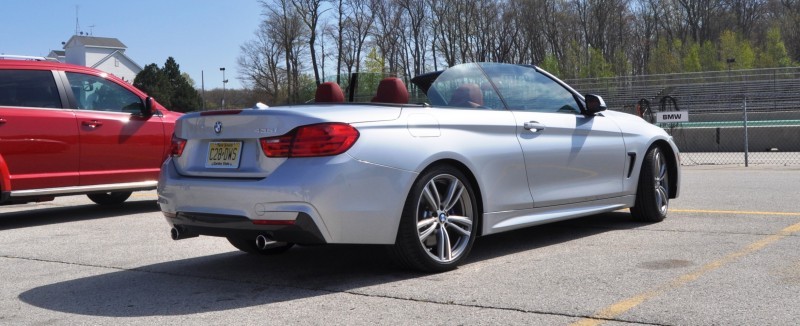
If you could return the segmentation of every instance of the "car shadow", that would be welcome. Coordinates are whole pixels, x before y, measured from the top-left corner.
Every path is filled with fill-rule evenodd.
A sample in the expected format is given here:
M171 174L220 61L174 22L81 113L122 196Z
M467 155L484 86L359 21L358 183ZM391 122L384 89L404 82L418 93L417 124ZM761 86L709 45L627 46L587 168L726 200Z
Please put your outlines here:
M428 274L405 270L394 263L385 246L329 245L325 246L299 246L282 255L265 257L245 254L237 251L161 263L80 278L33 288L20 294L20 300L34 306L50 310L82 315L116 317L173 316L230 310L310 298L342 292L356 293L369 295L371 286L384 285L414 279L438 279L445 274ZM634 228L646 225L632 221L629 213L614 212L574 220L535 227L479 238L465 266L486 260L576 240L609 231Z
M72 206L60 206L0 213L0 231L5 230L55 224L120 216L158 211L159 207L156 200L128 201L118 206L104 206L95 204L91 204Z
M650 224L634 221L627 211L616 211L614 212L606 213L553 223L545 224L518 230L490 235L478 238L465 264L494 258L519 252L544 247L598 234L608 231L639 228Z

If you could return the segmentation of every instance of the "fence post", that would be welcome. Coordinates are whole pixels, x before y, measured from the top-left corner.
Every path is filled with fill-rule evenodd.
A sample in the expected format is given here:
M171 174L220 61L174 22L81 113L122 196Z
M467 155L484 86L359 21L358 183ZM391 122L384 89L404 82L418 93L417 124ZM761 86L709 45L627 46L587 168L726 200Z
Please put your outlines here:
M749 167L749 134L748 125L747 102L747 97L748 93L747 84L747 75L743 72L743 82L744 82L743 86L744 90L743 93L744 97L743 102L743 113L744 135L744 155L745 167Z

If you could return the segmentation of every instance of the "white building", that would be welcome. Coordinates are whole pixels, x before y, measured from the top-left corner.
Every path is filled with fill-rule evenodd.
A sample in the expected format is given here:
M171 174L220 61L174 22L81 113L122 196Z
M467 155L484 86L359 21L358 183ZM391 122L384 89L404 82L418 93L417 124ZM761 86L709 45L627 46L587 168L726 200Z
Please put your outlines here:
M57 58L60 61L72 64L90 67L104 71L114 75L132 83L135 77L143 68L136 63L125 54L126 46L116 38L111 38L77 35L73 35L64 45L64 51L51 51L49 57Z

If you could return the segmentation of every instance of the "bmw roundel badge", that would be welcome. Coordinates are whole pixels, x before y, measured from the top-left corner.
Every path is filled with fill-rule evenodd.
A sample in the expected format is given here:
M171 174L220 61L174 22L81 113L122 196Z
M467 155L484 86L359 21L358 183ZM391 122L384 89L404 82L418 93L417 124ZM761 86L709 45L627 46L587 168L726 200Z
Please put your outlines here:
M221 133L222 129L222 123L219 121L217 121L214 126L214 130L217 134Z

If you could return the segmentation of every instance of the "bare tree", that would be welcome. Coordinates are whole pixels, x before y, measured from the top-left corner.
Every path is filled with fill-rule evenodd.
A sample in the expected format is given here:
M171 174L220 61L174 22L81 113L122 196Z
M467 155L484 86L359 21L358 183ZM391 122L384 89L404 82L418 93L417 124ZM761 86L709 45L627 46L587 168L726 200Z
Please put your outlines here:
M632 5L632 16L635 17L632 21L630 34L632 46L628 50L628 57L632 64L632 69L634 74L644 74L650 57L651 49L651 45L656 39L659 23L659 7L655 5L653 0L637 0Z
M709 38L709 31L711 22L711 18L715 16L721 6L720 0L677 0L684 11L686 23L689 29L693 41L699 43Z
M272 39L280 46L284 61L282 69L285 73L285 82L287 101L291 102L299 100L299 91L300 63L301 45L304 30L299 16L288 3L288 0L262 0L260 2L264 11L266 29Z
M428 14L424 0L395 0L404 11L407 16L408 27L411 37L408 43L411 57L410 65L413 69L410 74L416 75L422 73L423 63L424 59L425 47L423 43L425 35L423 30L426 26L426 17Z
M337 83L341 85L341 80L343 49L343 32L344 26L343 26L345 14L345 9L344 0L337 0L337 8L336 12L338 24L337 32L338 37L336 38L337 56L336 58L337 62L336 71L337 79Z
M267 21L263 21L255 34L257 39L249 41L240 47L241 54L238 58L238 62L240 77L242 83L259 92L265 94L269 101L273 103L285 101L286 95L280 92L284 90L281 86L286 83L286 79L285 70L280 67L281 58L284 57L283 48L278 41L273 38L275 34L272 33L271 26Z
M705 69L719 69L720 36L727 30L735 31L746 45L764 48L769 44L784 46L792 59L798 61L800 55L800 0L442 0L260 0L265 18L254 39L242 45L239 61L244 83L263 92L272 98L296 101L314 84L324 80L327 60L336 60L336 76L361 71L361 66L369 60L386 73L419 74L431 68L436 69L465 62L482 61L545 64L567 78L603 74L644 74L652 67L680 70L683 58L677 58L668 66L652 60L673 60L665 56L696 56L700 48ZM767 43L767 31L776 27L781 30Z
M739 31L746 36L750 36L757 24L766 13L766 0L727 0L727 4L736 18L736 23Z
M451 66L456 64L457 41L454 36L457 32L452 24L447 22L454 19L451 16L457 1L447 0L428 0L431 11L438 22L436 30L434 32L436 36L434 39L437 42L433 45L443 57L446 66Z
M375 22L373 30L373 40L385 62L385 69L389 72L398 72L401 68L401 58L403 54L403 40L404 36L403 19L403 9L397 3L393 2L385 2L380 6L374 7Z
M800 26L800 0L780 0L781 8L775 10L778 10L783 14L779 15L781 18L781 24L786 27L782 32L786 41L787 50L791 58L796 61L800 61L800 28L797 27Z
M316 49L317 29L320 17L323 12L321 8L323 2L328 2L328 0L291 0L294 9L305 25L308 29L308 48L311 58L311 62L316 84L320 85L320 74L317 59Z

